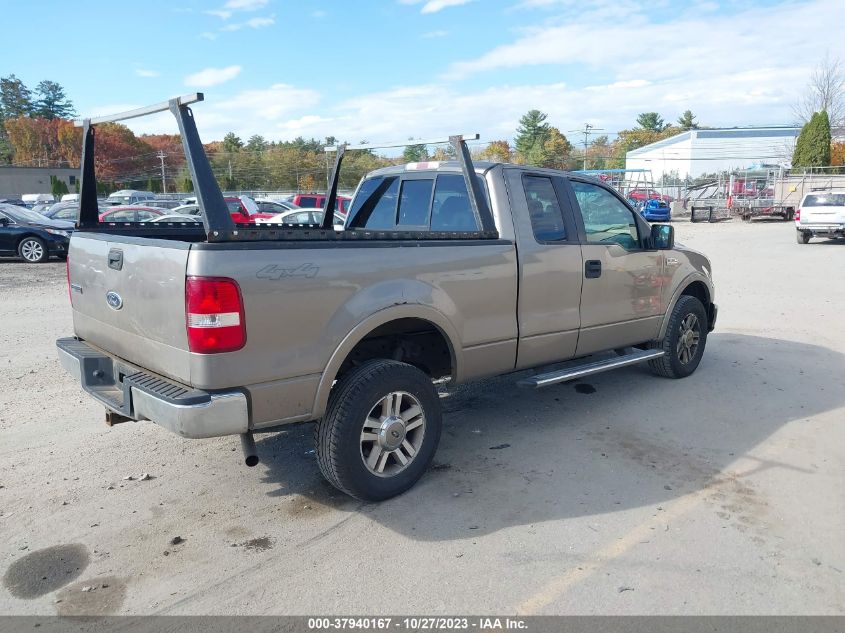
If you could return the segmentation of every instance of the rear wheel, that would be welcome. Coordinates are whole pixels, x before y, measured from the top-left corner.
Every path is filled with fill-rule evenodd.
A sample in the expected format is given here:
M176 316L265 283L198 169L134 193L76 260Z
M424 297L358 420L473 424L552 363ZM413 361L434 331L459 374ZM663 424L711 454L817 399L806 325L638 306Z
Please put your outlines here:
M19 245L18 250L19 256L28 263L40 263L48 259L48 251L44 242L39 238L31 236L23 239Z
M811 240L812 234L808 232L800 230L796 232L796 240L798 244L807 244Z
M418 481L430 465L439 442L441 423L439 396L429 377L414 366L391 360L373 360L363 364L342 377L333 388L326 413L316 428L316 451L321 471L328 481L343 492L362 500L375 501L385 500L406 491Z
M666 353L662 357L649 361L650 368L654 374L671 378L681 378L691 375L699 364L704 352L708 330L708 321L704 306L696 297L684 295L679 298L670 316L665 338L654 345L655 348L662 349Z

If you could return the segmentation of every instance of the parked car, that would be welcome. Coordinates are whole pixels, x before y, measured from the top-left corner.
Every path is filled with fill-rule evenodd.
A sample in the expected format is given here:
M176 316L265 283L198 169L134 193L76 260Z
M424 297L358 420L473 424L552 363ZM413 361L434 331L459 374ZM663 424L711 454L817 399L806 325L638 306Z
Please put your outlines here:
M79 202L57 202L41 213L46 217L57 220L62 220L71 222L75 222L77 215L79 206Z
M272 224L276 223L299 224L322 224L323 212L319 209L296 209L274 215L269 218L256 220L256 224ZM347 217L337 212L333 216L333 224L335 228L343 229Z
M173 222L182 222L201 223L202 220L196 215L168 214L153 218L147 221L152 223Z
M671 220L671 213L670 206L666 201L654 199L649 199L642 204L639 208L639 211L644 218L649 221L663 221L667 222Z
M172 209L171 208L171 212L175 214L189 215L193 215L198 216L200 213L199 207L197 203L189 203L187 204L183 204Z
M104 212L99 215L100 222L143 222L148 221L156 217L168 214L167 209L137 205L127 205L125 206L116 206L109 208Z
M664 202L671 203L674 199L672 196L664 195L653 189L644 189L636 188L629 191L627 195L627 199L642 202L650 199L663 200Z
M261 213L254 200L246 196L228 196L224 198L229 209L232 219L237 223L242 223L253 224L259 219L267 219L273 216L273 213Z
M805 195L801 201L799 208L795 210L794 219L797 232L796 236L798 244L806 244L814 237L841 238L845 237L845 191L837 190L819 191Z
M160 208L167 209L171 210L175 208L185 204L183 200L179 199L169 199L156 198L144 201L144 204L155 207Z
M144 202L148 203L155 198L155 194L149 191L127 190L119 190L109 195L106 201L106 205L121 205L119 206L133 205Z
M325 204L326 195L322 194L297 194L288 198L289 201L301 208L322 208ZM335 210L346 216L348 212L351 201L350 197L338 195Z
M300 208L292 202L280 200L275 200L264 198L259 199L254 199L259 212L277 214Z
M69 237L74 225L68 222L49 219L26 208L7 204L0 204L0 255L17 255L28 263L39 263L45 261L51 256L67 257Z
M24 204L22 205L28 208L32 208L36 205L48 205L54 203L56 198L51 194L42 193L40 194L23 194L21 198Z

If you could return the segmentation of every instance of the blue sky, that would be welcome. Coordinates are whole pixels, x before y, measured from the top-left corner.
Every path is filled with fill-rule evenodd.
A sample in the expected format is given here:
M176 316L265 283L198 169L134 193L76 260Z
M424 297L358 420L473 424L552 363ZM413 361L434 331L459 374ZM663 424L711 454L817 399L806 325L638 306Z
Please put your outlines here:
M5 46L0 62L0 75L14 73L32 87L44 78L62 82L81 114L98 114L135 107L193 91L204 91L207 102L194 108L204 140L220 139L229 129L245 137L257 133L271 140L332 134L349 141L383 141L477 131L487 140L512 137L520 114L532 108L542 109L564 133L590 123L611 133L632 125L637 112L655 110L671 121L688 108L707 126L793 123L792 108L813 68L826 53L845 58L845 40L838 25L845 22L844 0L757 1L507 0L184 0L132 2L2 1L3 16L14 32L27 35L28 45ZM167 115L130 123L137 132L176 131Z

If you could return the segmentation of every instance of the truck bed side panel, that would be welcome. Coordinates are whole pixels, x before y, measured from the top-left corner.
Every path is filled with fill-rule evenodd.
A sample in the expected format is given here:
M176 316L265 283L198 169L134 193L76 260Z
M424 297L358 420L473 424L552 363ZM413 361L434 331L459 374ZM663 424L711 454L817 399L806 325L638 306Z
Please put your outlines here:
M345 337L367 317L395 305L420 304L435 308L452 324L460 340L454 343L462 349L517 338L516 311L516 251L511 241L457 242L290 243L225 245L199 244L192 248L187 271L188 275L231 276L239 282L245 303L247 342L244 350L212 356L191 355L192 385L206 389L232 387L233 376L244 387L272 381L319 375ZM510 357L503 367L490 368L492 372L513 369L514 357ZM314 380L303 380L301 384L311 390Z

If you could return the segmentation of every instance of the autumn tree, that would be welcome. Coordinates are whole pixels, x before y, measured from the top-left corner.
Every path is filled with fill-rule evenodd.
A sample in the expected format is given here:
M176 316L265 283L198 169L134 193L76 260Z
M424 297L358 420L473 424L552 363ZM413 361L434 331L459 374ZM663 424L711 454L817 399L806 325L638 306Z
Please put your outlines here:
M510 145L507 140L499 140L490 142L488 146L479 153L479 158L497 162L511 162L512 158L512 151Z
M562 132L556 127L550 126L545 140L542 145L543 155L541 161L536 164L555 169L567 169L571 167L571 161L572 145Z
M831 157L830 166L845 166L845 143L841 142L835 142L831 144Z
M792 167L823 167L831 165L831 137L830 122L826 111L821 111L813 114L809 122L803 126L796 142L792 160Z

